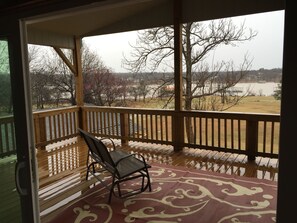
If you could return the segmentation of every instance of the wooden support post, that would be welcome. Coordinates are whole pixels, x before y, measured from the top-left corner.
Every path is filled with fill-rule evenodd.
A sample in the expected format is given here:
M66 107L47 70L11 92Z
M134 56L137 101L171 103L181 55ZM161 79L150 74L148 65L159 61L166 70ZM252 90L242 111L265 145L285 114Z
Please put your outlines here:
M75 37L74 40L75 44L75 48L73 52L74 56L74 65L76 72L74 75L75 75L76 95L76 103L79 108L78 115L78 126L79 128L83 128L83 123L82 106L84 105L83 98L83 81L82 70L81 51L81 38L77 37Z
M71 62L65 55L61 49L57 47L53 47L54 49L60 57L68 67L73 73L75 78L75 88L76 104L79 108L78 115L78 120L77 127L84 129L83 122L82 106L84 105L83 98L83 78L82 71L81 50L81 38L79 37L74 37L73 42L74 40L73 58L73 65Z
M37 146L37 148L41 149L45 149L45 142L47 141L46 136L46 119L45 117L41 117L37 116L36 118L35 125L35 142Z
M174 146L174 151L178 151L182 150L182 145L184 142L184 130L183 119L181 115L179 115L182 110L182 73L182 26L181 22L182 10L182 0L174 0L173 14L174 16L174 71L175 89L174 87L175 93L175 114L172 121L172 127Z
M128 145L128 141L127 137L129 136L129 115L125 113L120 113L120 122L121 138L121 144L124 145Z
M296 31L296 18L297 20L296 5L293 1L285 1L285 25L284 42L283 69L282 84L281 101L280 140L278 186L277 203L276 222L278 223L289 222L296 217L296 206L291 204L296 201L297 194L296 167L297 160L296 137L297 120L296 116L297 112L297 108L295 102L297 93L296 82L297 84L296 65L296 54L297 50Z
M249 162L250 161L254 161L256 157L256 153L258 145L258 121L247 120L246 129L246 148Z

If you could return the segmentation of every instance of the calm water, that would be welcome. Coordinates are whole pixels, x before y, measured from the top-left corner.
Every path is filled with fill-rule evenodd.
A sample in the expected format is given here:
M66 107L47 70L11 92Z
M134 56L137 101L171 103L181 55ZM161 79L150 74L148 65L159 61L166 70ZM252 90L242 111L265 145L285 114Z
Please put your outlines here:
M248 91L248 90L253 94L257 96L269 96L273 95L275 90L277 89L278 83L270 82L267 82L263 83L240 83L235 86L236 89L241 90L244 92Z
M258 96L271 96L273 95L275 90L277 89L278 83L272 82L266 82L262 83L241 83L234 85L236 86L232 88L232 90L242 92L237 94L240 95L249 91L251 95L252 94ZM152 89L149 93L148 96L153 96L153 89L157 89L158 85L150 85L150 89ZM173 84L172 87L173 89Z

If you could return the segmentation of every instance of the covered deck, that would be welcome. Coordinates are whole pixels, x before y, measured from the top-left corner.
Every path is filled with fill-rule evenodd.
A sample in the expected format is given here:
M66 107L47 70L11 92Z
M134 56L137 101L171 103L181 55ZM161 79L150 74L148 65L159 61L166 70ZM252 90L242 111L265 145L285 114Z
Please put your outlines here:
M172 121L177 114L172 110L158 110L89 106L64 108L37 112L33 113L35 132L35 152L37 157L40 210L42 222L47 222L67 206L74 202L82 193L90 188L96 182L94 178L89 181L85 181L87 156L88 151L85 143L78 134L77 128L80 124L86 130L94 134L98 137L110 137L120 146L129 152L140 153L151 163L162 163L175 166L180 166L221 173L278 181L278 161L280 116L275 114L228 113L224 112L181 111L177 113L183 122L183 129L187 121L191 121L195 129L192 139L188 137L186 132L176 128ZM2 138L5 145L11 145L8 150L2 151L4 156L15 153L14 148L14 139L8 136L14 128L14 123L12 117L4 117L0 122L2 130ZM13 160L8 162L6 170L13 174L15 164ZM17 199L10 203L13 206ZM183 147L177 151L176 147Z
M96 181L94 179L86 181L87 146L76 130L80 123L83 128L99 137L110 137L120 146L129 152L140 153L151 163L163 163L175 166L182 166L216 172L278 181L278 167L279 115L269 114L262 114L215 112L181 111L178 115L183 121L183 129L189 119L195 128L193 139L189 139L186 132L178 130L173 123L176 113L172 110L159 110L88 106L78 107L71 107L34 113L35 139L38 164L40 209L42 222L47 222L64 209L60 206L68 206L85 191L89 189ZM183 147L176 151L176 147Z
M61 142L52 144L48 146L43 150L38 150L37 156L39 175L39 189L40 209L42 222L47 222L64 209L60 207L66 207L72 204L80 195L91 187L96 182L95 178L85 181L86 171L87 147L82 138L79 136ZM174 152L173 147L166 145L161 145L137 142L132 142L123 147L126 151L139 153L145 156L149 163L163 163L178 166L182 166L221 173L233 174L237 175L277 181L278 177L278 159L272 158L257 157L254 161L248 161L247 155L224 152L213 151L200 149L186 148L182 151ZM120 141L116 140L117 145L120 146Z
M83 191L87 190L95 181L85 181L87 147L77 134L77 127L81 127L101 137L108 136L113 138L127 150L142 153L151 162L160 162L217 172L278 181L278 164L280 115L219 113L209 112L182 111L182 102L180 34L181 24L188 21L196 21L284 9L284 1L276 1L272 4L260 3L255 1L245 4L238 4L234 1L228 1L218 4L205 3L208 1L175 1L173 6L170 1L142 1L148 4L148 10L135 9L129 12L133 15L127 20L114 13L117 8L125 13L129 10L121 10L126 6L138 6L137 1L125 1L124 5L118 3L119 8L111 5L98 3L98 12L95 4L86 9L74 10L67 13L63 12L46 17L36 17L32 18L30 12L26 14L30 19L26 21L28 35L27 43L53 46L58 53L62 47L73 49L74 61L69 61L61 55L67 65L74 74L77 84L77 107L45 112L34 113L34 135L38 168L40 209L42 222L47 222L67 205L74 201ZM151 23L155 26L168 25L175 25L175 32L176 54L174 63L175 75L175 111L142 110L109 108L90 108L83 105L82 77L80 47L81 37L152 27ZM15 142L7 136L15 127L8 127L14 123L9 116L4 122L3 143L15 149ZM97 20L104 23L104 27L100 29L100 24L90 23L87 15L93 18L95 13L102 16L111 15L117 15L112 29L105 19ZM195 127L194 138L188 139L184 130L185 121L190 121ZM288 106L282 121L292 129L290 117L294 117L294 111ZM16 118L20 120L28 120L31 109L20 108ZM292 142L292 136L293 131L284 131L282 142ZM21 125L30 125L25 121L21 121L18 126L16 135L20 136L24 133ZM16 143L31 152L27 142L23 137ZM72 25L77 21L81 21L81 17L86 19L86 24L97 26L97 28L86 26L79 22L77 26ZM294 184L288 185L283 183L282 194L287 196L285 187L290 186L290 190ZM14 150L7 150L5 155L14 154ZM8 168L9 174L14 175L14 168ZM144 18L142 24L137 23L140 16ZM288 200L282 199L279 205L286 204ZM289 158L292 150L287 150L289 154L281 157ZM284 85L290 83L289 78L284 81ZM290 147L289 143L283 143L283 147ZM9 162L9 166L15 166L15 162ZM180 7L182 2L191 3ZM135 26L129 25L132 21L136 21ZM8 199L12 205L16 200ZM146 17L152 18L148 24ZM162 19L158 16L153 16L158 12ZM294 162L282 162L292 165ZM288 212L285 206L283 213ZM192 14L184 13L191 10ZM114 122L121 125L113 126ZM283 218L290 215L282 214ZM146 16L153 11L150 17ZM135 124L130 126L130 121Z

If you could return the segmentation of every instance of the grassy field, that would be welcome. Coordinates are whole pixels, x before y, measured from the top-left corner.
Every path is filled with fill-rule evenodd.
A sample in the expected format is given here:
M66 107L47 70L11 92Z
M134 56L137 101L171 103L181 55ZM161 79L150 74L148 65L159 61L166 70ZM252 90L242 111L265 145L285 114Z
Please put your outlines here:
M239 104L227 110L226 112L230 111L231 112L239 112L258 113L268 113L279 114L280 112L280 102L279 100L275 100L273 96L251 96L244 98ZM161 109L164 103L158 99L147 99L146 102L136 101L138 102L129 102L128 105L129 107L142 108L159 108Z
M244 98L239 104L229 109L228 111L239 112L243 112L262 113L268 113L279 114L280 112L280 100L275 100L273 96L251 96Z
M279 114L280 112L280 102L279 100L275 100L273 96L248 96L243 99L239 104L225 111L236 112L259 113L268 113ZM162 101L158 98L152 98L154 99L147 98L144 103L142 100L135 101L133 100L128 100L126 101L127 105L127 107L137 108L141 108L162 109L164 104L165 104L165 100ZM54 108L58 108L55 106L53 107L49 106L45 106L46 109ZM172 101L170 109L174 109L173 108L174 103ZM60 108L70 106L72 105L67 105L59 106ZM37 108L33 107L33 111ZM5 114L0 114L0 116Z

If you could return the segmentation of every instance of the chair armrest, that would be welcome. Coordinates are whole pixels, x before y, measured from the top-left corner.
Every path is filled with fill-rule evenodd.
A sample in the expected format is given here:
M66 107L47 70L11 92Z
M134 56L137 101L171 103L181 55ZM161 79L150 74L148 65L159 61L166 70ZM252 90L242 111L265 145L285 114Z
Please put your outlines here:
M137 155L140 156L140 157L144 163L147 168L148 168L152 167L148 164L147 164L145 159L143 155L139 154Z

